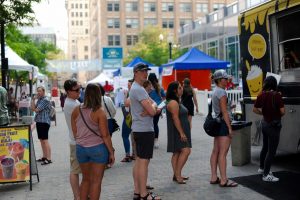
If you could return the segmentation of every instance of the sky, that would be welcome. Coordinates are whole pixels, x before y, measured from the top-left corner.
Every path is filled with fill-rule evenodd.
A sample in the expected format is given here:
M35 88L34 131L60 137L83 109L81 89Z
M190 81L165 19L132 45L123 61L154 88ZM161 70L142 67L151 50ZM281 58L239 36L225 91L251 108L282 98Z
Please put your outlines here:
M68 29L67 22L67 11L65 7L65 0L41 0L41 3L37 4L34 4L33 9L35 13L36 17L36 18L43 28L44 27L53 27L56 32L58 37L63 36L61 37L67 38L67 33Z

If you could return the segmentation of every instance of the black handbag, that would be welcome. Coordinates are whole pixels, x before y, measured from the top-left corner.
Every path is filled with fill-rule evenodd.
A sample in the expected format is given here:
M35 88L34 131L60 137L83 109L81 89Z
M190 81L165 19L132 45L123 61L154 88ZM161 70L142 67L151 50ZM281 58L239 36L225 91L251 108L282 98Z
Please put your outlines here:
M108 108L105 102L104 98L103 97L103 101L105 105L107 111L111 119L110 120L112 123L113 129L111 134L114 132L121 130L120 129L119 125L118 125L116 120L112 117Z
M209 111L207 116L203 125L203 128L208 135L212 137L218 136L219 131L221 126L221 122L219 118L220 116L220 114L217 118L213 118L212 115L212 103L210 103L209 107Z

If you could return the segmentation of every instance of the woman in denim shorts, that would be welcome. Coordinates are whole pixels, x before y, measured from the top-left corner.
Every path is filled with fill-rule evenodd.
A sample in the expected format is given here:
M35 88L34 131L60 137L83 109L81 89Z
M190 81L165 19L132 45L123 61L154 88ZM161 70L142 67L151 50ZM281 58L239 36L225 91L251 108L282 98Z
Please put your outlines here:
M87 87L85 92L84 103L74 109L71 120L72 128L76 142L76 154L83 175L80 190L80 199L89 199L100 199L101 184L106 164L112 165L114 162L114 150L112 146L111 136L110 135L108 129L106 116L104 112L101 108L101 94L99 86L95 84L89 84Z
M230 118L229 114L227 110L227 95L225 89L227 85L228 79L229 77L225 70L216 70L213 75L213 79L216 85L212 97L212 106L215 114L214 118L215 117L219 118L221 122L221 126L217 136L214 137L214 144L210 160L211 168L211 179L210 184L218 184L222 187L236 187L237 183L228 180L226 172L226 159L231 142L232 134L232 130ZM217 175L217 171L218 167L220 172L220 179Z

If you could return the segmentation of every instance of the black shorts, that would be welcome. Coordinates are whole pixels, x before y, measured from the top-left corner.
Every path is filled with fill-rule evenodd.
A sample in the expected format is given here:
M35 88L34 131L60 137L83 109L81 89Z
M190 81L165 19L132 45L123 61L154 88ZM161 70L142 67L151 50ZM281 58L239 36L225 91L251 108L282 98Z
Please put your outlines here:
M38 137L38 139L44 140L48 140L48 134L50 126L48 123L42 123L38 122L37 121L36 126Z
M133 132L134 136L134 139L136 143L136 153L139 158L146 159L151 159L153 156L154 140L155 136L154 132Z

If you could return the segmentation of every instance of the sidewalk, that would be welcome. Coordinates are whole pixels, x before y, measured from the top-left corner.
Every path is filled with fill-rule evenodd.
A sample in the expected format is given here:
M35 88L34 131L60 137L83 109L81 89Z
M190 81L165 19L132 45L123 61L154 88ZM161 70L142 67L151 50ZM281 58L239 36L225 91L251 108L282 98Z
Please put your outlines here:
M148 183L155 187L154 193L159 194L163 200L177 200L181 199L192 200L206 200L227 199L225 200L258 199L263 200L268 198L247 188L240 185L236 188L222 188L217 185L210 185L210 168L209 159L212 147L212 143L213 139L205 134L202 128L204 118L197 114L193 119L192 138L192 152L185 168L183 174L191 178L186 185L178 185L172 181L172 173L170 161L171 155L166 152L167 141L166 124L166 118L160 119L160 135L159 139L160 143L159 149L154 149L154 157L150 162ZM71 200L73 197L69 182L69 150L67 126L62 112L57 107L57 126L52 122L49 134L52 151L52 156L53 164L42 166L37 162L40 179L39 184L33 175L33 190L29 191L29 184L0 185L0 200L7 200L11 199L22 200ZM116 164L110 169L105 171L102 187L101 199L106 200L131 200L133 194L132 163L124 163L120 162L124 155L124 150L122 141L121 132L116 132L113 136L113 144L116 150ZM231 156L229 150L228 161L228 177L232 177L248 175L257 173L258 165L252 163L242 167L231 167ZM33 133L35 152L37 158L41 157L41 149L35 130ZM118 110L116 118L120 126L122 121L121 110ZM274 171L279 169L273 168Z

